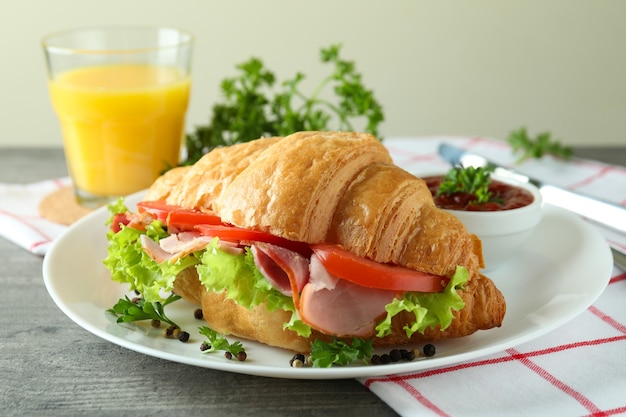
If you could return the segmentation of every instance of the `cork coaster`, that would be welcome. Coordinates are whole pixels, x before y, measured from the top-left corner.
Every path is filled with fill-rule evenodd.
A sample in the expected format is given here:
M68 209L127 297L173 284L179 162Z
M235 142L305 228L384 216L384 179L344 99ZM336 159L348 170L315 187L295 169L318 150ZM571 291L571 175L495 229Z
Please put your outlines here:
M67 186L59 189L45 196L40 203L38 208L41 215L48 220L52 222L64 225L70 225L93 210L80 206L76 200L71 186Z

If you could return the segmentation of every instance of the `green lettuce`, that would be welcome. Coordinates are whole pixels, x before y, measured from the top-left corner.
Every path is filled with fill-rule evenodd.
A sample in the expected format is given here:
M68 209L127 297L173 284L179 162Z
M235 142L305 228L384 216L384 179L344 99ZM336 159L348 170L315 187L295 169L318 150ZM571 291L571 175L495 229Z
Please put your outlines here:
M108 254L103 263L111 273L111 279L117 282L129 284L129 290L135 290L142 294L146 302L161 302L165 300L161 294L171 292L176 275L184 269L199 263L198 258L193 254L178 260L172 264L167 261L160 264L156 262L142 250L140 237L143 233L156 242L170 235L163 228L162 222L156 220L146 227L145 231L123 226L119 232L115 233L109 229L107 233L108 245L107 250ZM107 225L111 225L114 215L128 211L119 199L108 207L112 217L107 221Z
M264 302L269 312L281 309L292 313L290 321L284 324L283 328L295 331L299 336L308 337L311 333L311 328L299 319L292 298L281 293L270 284L255 266L253 255L248 247L243 254L235 255L222 250L218 246L218 239L214 238L208 245L201 258L201 263L196 267L200 280L208 290L218 293L226 291L227 298L248 309L252 309Z
M384 320L376 326L377 337L383 337L391 333L391 322L393 317L404 310L415 314L415 321L410 325L403 326L408 338L416 332L423 333L428 327L434 328L439 324L441 330L446 329L451 323L454 317L453 310L460 311L465 305L457 290L462 289L469 277L467 269L458 265L454 274L443 291L436 293L406 292L401 299L395 299L385 307L387 314Z

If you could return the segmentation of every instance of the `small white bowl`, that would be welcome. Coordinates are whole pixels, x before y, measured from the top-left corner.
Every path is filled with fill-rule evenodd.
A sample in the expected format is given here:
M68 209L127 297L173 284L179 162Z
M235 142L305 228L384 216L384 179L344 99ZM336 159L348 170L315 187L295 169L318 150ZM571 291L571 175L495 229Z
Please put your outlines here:
M452 210L447 210L461 220L469 232L475 234L481 239L485 266L485 270L492 270L500 266L518 252L531 235L541 219L542 198L537 187L531 184L521 182L508 178L492 175L492 179L528 190L533 196L533 200L528 206L507 210L487 212Z
M531 235L542 218L542 199L538 189L531 184L492 174L491 178L498 181L525 189L532 194L533 200L529 205L513 209L497 211L479 211L445 210L456 216L465 226L468 231L477 235L482 242L483 255L486 271L496 269L508 260L518 252Z

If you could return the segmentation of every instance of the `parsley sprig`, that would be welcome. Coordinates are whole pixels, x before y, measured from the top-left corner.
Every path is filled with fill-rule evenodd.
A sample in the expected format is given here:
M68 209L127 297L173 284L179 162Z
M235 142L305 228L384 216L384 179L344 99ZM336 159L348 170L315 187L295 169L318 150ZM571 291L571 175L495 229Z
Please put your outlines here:
M230 353L234 356L236 356L242 352L245 352L245 349L240 341L236 341L231 343L227 340L225 336L206 326L199 327L199 333L203 335L207 338L207 341L203 342L204 347L203 352L208 353L222 350Z
M511 146L514 154L521 154L516 162L518 164L528 159L539 158L547 154L567 160L571 159L573 152L571 148L561 144L560 141L553 138L550 132L544 132L537 134L535 138L530 137L525 126L511 132L507 140Z
M143 298L139 298L134 301L125 296L125 298L119 300L112 308L107 311L118 317L117 323L147 320L158 320L169 324L178 328L181 328L177 324L167 317L165 313L165 306L181 298L180 296L172 294L162 302L146 302Z
M353 338L351 343L349 344L342 340L334 339L330 342L324 342L320 340L315 340L312 344L311 351L312 366L325 368L334 365L338 365L345 366L360 360L366 363L371 356L373 348L371 340L366 340L359 338Z
M490 175L493 170L491 167L471 167L454 167L447 172L436 193L437 196L454 194L455 193L468 193L474 195L477 203L485 203L490 201L492 194L489 190L490 180Z
M311 130L327 130L331 128L335 130L355 130L354 123L358 120L365 120L365 131L378 137L378 126L384 119L383 108L374 96L373 91L365 86L354 62L342 59L340 55L340 44L321 49L320 58L322 63L334 65L332 72L320 82L310 95L305 94L301 88L305 75L299 72L292 78L282 82L277 90L273 90L276 83L276 75L266 68L261 60L254 57L235 67L241 72L238 76L224 79L221 83L221 90L224 96L224 101L214 105L212 116L208 124L196 126L194 131L186 136L187 158L184 164L192 164L213 148L252 140L264 136L284 136L298 131ZM330 87L335 94L335 102L324 98L323 93Z

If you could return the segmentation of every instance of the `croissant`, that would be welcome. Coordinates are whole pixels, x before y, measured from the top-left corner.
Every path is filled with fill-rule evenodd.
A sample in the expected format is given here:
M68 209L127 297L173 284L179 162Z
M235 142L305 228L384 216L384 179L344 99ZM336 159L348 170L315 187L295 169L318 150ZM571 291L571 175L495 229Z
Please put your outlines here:
M169 205L216 214L225 224L260 231L292 241L310 244L335 244L356 256L387 265L394 265L442 277L451 277L459 265L465 267L469 277L464 287L458 290L464 304L447 328L431 327L408 336L404 326L416 318L410 312L401 312L392 318L390 335L373 337L374 346L399 345L417 341L459 337L500 326L506 311L505 299L492 281L479 271L483 266L481 242L475 235L469 234L457 218L435 206L430 192L423 181L395 165L386 149L378 139L368 134L349 132L300 132L285 137L264 138L211 151L192 166L170 170L156 181L146 194L146 201L163 200ZM311 336L304 337L282 327L291 314L283 310L268 311L264 303L250 309L239 305L222 292L210 292L200 282L194 269L190 268L176 277L174 291L192 302L201 304L206 322L217 331L301 352L309 351L312 340L352 336L348 334L334 334L314 326ZM337 299L337 303L360 305L359 295L349 299ZM299 294L293 294L297 304Z

